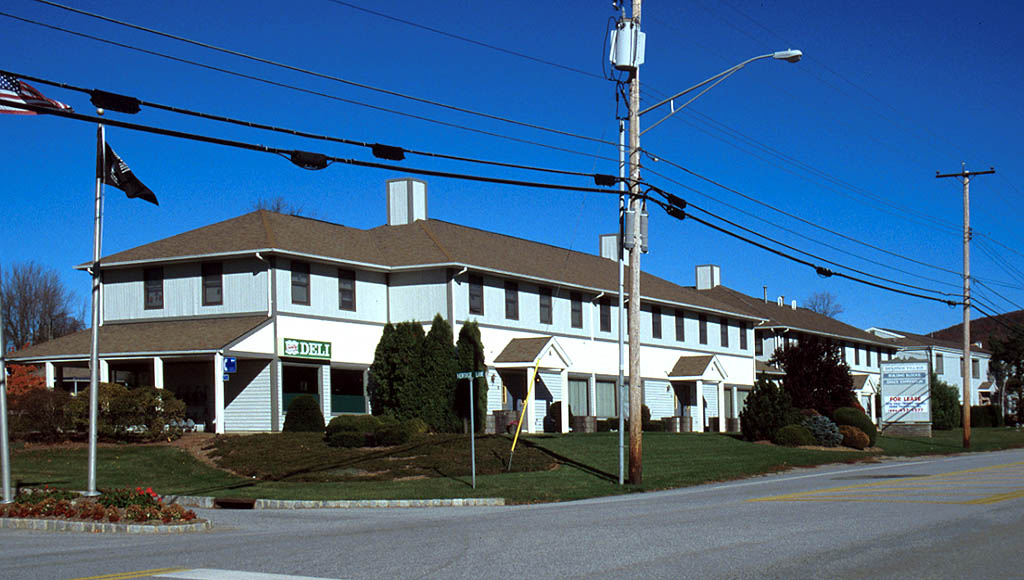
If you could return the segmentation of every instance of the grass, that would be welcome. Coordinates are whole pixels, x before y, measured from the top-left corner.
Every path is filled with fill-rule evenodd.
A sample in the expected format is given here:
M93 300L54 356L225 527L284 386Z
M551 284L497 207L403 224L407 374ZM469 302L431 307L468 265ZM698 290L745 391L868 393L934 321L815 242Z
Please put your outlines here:
M793 468L831 463L874 460L878 457L962 453L962 431L935 431L932 438L880 437L873 453L780 447L749 443L727 434L645 433L643 441L644 473L642 486L618 486L618 434L612 433L531 436L522 438L513 459L511 473L505 470L511 441L506 435L477 437L477 488L471 488L468 441L464 436L435 436L427 440L387 449L349 450L326 447L318 434L267 434L216 438L214 454L223 466L243 476L208 467L183 450L165 445L124 445L99 447L97 478L100 488L151 486L160 493L283 499L410 499L464 497L503 497L514 503L558 501L678 487L735 479ZM50 447L17 449L12 457L13 478L21 485L82 489L86 488L87 453L85 448ZM972 452L1024 446L1024 432L1011 429L972 429Z

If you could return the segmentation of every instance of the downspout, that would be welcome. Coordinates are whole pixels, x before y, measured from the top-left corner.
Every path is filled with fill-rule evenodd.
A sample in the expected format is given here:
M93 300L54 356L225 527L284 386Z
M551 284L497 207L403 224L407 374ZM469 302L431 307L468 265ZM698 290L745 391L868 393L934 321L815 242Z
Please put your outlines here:
M270 375L271 389L271 431L276 432L281 430L280 419L280 396L281 390L279 369L280 365L280 359L278 355L278 330L276 316L276 272L270 259L264 256L259 252L255 252L256 258L267 265L268 318L272 319L271 323L273 330L273 349L271 357Z

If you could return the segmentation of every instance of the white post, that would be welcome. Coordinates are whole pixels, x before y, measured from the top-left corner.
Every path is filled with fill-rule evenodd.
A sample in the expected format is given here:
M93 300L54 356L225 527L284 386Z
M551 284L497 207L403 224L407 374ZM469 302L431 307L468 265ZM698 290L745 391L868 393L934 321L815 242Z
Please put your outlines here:
M86 495L91 496L99 495L96 484L97 442L98 402L99 381L108 382L108 376L100 377L107 367L101 364L99 358L100 294L100 269L99 264L101 253L102 227L102 195L103 175L97 172L95 184L93 252L91 267L92 283L90 366L90 375L88 477ZM102 168L105 172L105 133L103 124L99 124L97 130L97 157L98 169Z
M223 364L224 358L221 352L214 353L214 389L215 433L220 434L224 434L224 418L225 402L223 372Z
M110 370L109 361L105 359L101 359L99 362L99 376L100 382L108 383L112 381L110 381Z
M165 387L164 376L164 362L162 357L153 357L153 369L154 387L158 389L162 389Z
M693 427L694 432L703 432L705 423L703 385L704 386L702 379L695 382L695 399L696 409L695 424L691 427Z
M535 430L535 420L534 416L535 410L535 406L533 403L533 397L535 397L535 391L530 387L535 387L539 372L531 366L527 372L527 383L525 386L523 406L525 411L521 414L526 425L520 427L521 432L533 433Z
M55 365L51 362L48 361L44 363L45 383L46 387L52 390L55 388Z
M723 433L726 431L725 422L725 388L724 381L718 381L718 392L717 396L718 400L718 431Z
M5 354L6 346L3 329L2 306L2 300L0 300L0 466L2 485L2 497L0 503L4 504L13 503L13 497L11 487L11 479L8 422L6 375L6 369ZM2 290L2 280L0 280L0 290Z
M569 411L568 392L569 388L568 377L568 369L563 369L560 374L560 377L562 385L560 401L561 401L560 417L561 423L561 433L565 434L569 432Z

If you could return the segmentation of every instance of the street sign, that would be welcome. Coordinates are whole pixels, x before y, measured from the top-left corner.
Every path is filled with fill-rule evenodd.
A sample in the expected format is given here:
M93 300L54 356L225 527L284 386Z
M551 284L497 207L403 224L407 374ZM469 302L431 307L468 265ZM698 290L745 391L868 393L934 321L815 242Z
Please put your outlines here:
M473 372L457 372L457 379L461 380L462 379L482 378L485 377L485 371L477 371Z
M237 361L236 357L224 357L224 373L233 373L237 371Z

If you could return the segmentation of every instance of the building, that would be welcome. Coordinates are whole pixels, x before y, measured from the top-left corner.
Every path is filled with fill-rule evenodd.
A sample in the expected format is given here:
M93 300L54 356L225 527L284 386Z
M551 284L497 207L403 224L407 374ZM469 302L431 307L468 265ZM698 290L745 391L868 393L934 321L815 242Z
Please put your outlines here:
M776 301L769 301L766 295L761 299L751 297L721 285L720 267L713 265L697 266L697 291L728 305L732 310L761 318L763 322L754 329L754 355L759 369L771 376L780 376L781 372L766 363L777 349L812 337L838 346L844 361L849 366L858 400L870 417L877 422L879 414L875 398L879 392L881 363L894 357L897 349L890 341L811 310L798 307L795 300L788 304L781 295ZM746 395L741 391L734 409L742 408L742 400Z
M404 178L387 182L387 225L364 230L307 218L257 211L104 257L101 262L100 380L170 389L187 404L189 418L218 432L280 431L289 401L302 394L317 396L325 416L369 412L368 369L385 323L412 321L428 324L439 312L457 332L470 319L479 323L486 354L489 411L526 408L525 431L540 431L550 405L561 400L562 425L568 427L567 413L608 418L617 414L617 262L606 258L427 218L426 183ZM754 349L765 341L764 317L724 291L682 286L645 273L642 279L641 348L643 399L654 417L688 416L694 428L726 429L725 418L736 416L754 380ZM85 331L24 349L9 358L13 362L43 365L49 386L63 386L71 373L88 367L90 332Z
M898 347L900 356L904 358L929 361L930 373L936 375L938 379L956 387L962 405L963 403L963 380L964 360L963 343L895 330L873 327L867 331L877 336L890 341ZM982 348L980 344L976 344L971 347L971 372L970 405L981 405L990 404L995 390L995 385L989 373L989 363L991 359L991 352Z

